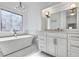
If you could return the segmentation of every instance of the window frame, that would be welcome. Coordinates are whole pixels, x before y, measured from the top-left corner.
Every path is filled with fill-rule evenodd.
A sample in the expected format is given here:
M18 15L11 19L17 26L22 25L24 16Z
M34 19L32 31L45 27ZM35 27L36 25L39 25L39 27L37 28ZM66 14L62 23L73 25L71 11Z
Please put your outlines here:
M23 30L23 15L13 12L12 11L0 8L0 10L2 10L8 12L12 13L13 14L18 15L22 17L22 26L20 27L22 27L20 32L24 31ZM4 32L2 30L2 17L1 19L1 31L0 32ZM5 32L6 32L6 31L5 30ZM1 11L0 12L1 13ZM0 15L1 15L1 14L0 14Z

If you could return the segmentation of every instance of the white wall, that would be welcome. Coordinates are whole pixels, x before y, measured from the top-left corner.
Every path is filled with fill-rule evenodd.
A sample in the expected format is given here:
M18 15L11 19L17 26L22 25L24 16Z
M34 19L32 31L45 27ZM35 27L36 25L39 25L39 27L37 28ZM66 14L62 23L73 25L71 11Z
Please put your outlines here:
M49 7L51 5L53 5L57 3L53 3L43 2L32 2L27 4L28 6L28 17L27 15L28 22L27 29L30 33L34 33L43 29L41 29L42 23L41 22L42 18L41 20L41 15L42 9Z
M2 3L0 4L0 7L2 9L8 10L23 15L23 30L24 32L28 32L29 31L29 33L33 33L35 32L41 30L41 14L40 13L41 10L40 10L40 6L39 3L27 3L27 5L25 7L27 7L25 12L22 12L22 11L21 12L14 9L16 5L14 6L11 3ZM4 6L3 4L5 4ZM16 4L16 3L13 3ZM28 6L28 7L27 7Z
M37 31L41 30L41 13L40 6L38 4L34 3L32 4L28 7L28 16L27 14L28 23L27 30L31 33L33 33Z
M22 12L20 12L14 9L16 7L17 3L13 2L15 3L11 2L13 3L9 2L5 3L7 2L0 2L0 8L6 9L12 11L16 13L22 14L23 16L23 31L26 32L30 32L31 33L36 32L41 30L41 9L45 8L53 4L51 3L45 2L28 2L26 3L25 1L24 5L26 9L26 11L24 12L20 11ZM52 3L54 4L55 4L57 3Z

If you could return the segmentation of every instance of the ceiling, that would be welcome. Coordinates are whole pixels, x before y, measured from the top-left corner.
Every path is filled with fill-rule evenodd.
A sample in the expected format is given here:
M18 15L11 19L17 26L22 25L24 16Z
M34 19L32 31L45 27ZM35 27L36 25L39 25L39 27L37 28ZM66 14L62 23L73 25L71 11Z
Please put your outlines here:
M39 5L41 9L46 8L53 5L60 3L61 2L22 2L25 8L26 8L33 5ZM0 2L0 5L13 8L16 6L17 6L18 2Z

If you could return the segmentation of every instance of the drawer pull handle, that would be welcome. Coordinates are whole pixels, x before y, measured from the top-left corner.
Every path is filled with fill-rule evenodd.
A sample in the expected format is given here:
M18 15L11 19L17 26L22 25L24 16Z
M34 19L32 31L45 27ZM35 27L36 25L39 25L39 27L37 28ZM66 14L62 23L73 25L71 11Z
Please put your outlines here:
M79 46L71 45L72 46L78 48L79 48Z

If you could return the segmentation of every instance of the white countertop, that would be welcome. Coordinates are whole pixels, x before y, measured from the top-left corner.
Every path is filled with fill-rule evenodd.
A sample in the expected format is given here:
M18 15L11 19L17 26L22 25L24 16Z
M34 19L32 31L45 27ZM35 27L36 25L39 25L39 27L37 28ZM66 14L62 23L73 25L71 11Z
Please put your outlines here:
M50 30L47 30L43 31L40 32L46 32L57 33L61 33L72 34L79 34L79 30L70 30L58 31Z

